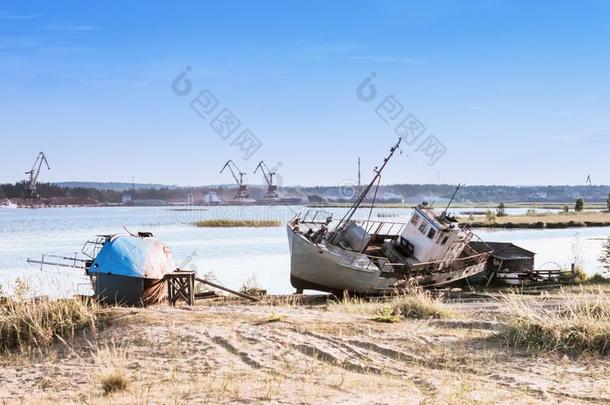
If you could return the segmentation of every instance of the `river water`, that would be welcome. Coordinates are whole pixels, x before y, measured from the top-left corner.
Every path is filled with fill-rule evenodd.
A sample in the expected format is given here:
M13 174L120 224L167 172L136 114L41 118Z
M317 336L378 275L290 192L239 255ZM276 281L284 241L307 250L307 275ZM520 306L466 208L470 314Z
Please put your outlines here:
M124 232L124 227L131 232L150 231L169 245L180 267L194 269L202 274L212 272L220 283L232 288L239 288L250 278L255 277L260 287L277 294L293 292L289 279L289 254L285 228L198 228L192 225L194 221L208 219L274 219L286 223L297 213L308 208L293 206L285 207L215 207L184 210L161 207L127 207L18 209L0 209L0 284L4 292L11 292L17 278L24 279L36 294L62 296L90 292L88 281L81 270L44 267L27 263L26 258L39 259L45 254L72 256L81 249L83 244L97 235ZM482 239L490 241L509 241L536 252L536 265L540 266L547 262L554 262L567 267L576 259L582 262L587 272L592 274L600 270L597 258L600 254L603 239L610 235L610 228L584 228L548 230L488 230L476 232ZM411 213L410 209L377 208L372 211L365 209L358 210L357 217L404 222ZM338 219L346 209L326 209ZM508 214L522 214L522 209L507 209ZM464 210L452 210L457 216Z

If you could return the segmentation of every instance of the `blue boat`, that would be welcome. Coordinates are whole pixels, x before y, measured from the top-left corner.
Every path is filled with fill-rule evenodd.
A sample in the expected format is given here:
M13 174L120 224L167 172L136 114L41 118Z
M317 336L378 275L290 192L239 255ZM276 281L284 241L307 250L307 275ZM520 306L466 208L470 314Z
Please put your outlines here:
M95 295L100 301L113 304L132 305L147 305L157 303L164 300L167 296L167 286L164 280L165 275L176 271L176 266L170 248L163 242L156 238L150 233L138 233L137 235L121 234L100 236L97 240L88 242L83 249L84 253L92 259L87 263L86 270L91 279Z

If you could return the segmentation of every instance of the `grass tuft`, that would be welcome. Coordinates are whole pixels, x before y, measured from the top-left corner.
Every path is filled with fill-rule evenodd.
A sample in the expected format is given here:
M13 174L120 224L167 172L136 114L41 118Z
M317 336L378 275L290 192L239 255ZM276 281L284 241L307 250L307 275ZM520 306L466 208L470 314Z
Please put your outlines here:
M431 294L425 291L418 291L413 293L400 296L393 300L392 305L394 314L403 318L420 319L444 319L453 317L455 314L443 304L441 299L439 298L432 297Z
M284 316L280 314L276 314L274 310L269 316L254 322L255 325L262 325L266 324L271 323L283 322L285 317Z
M103 391L105 395L110 395L116 393L125 391L129 387L130 381L125 372L121 369L114 369L104 373L100 376L100 380Z
M368 299L353 297L347 297L337 302L331 303L328 309L354 313L362 313L372 315L372 320L379 322L393 323L401 319L443 319L453 317L457 315L445 305L440 298L435 298L429 292L414 289L412 292L394 297L388 300L372 299Z
M505 298L511 310L506 323L497 335L509 346L524 348L528 351L559 352L571 354L596 353L606 355L610 353L610 297L600 291L592 293L582 291L573 298L566 295L562 298L567 304L559 306L545 306L543 302L535 302L512 295Z
M94 328L96 320L96 309L92 303L73 299L69 300L30 300L20 299L18 300L8 300L0 305L0 351L6 351L16 349L23 351L28 351L33 348L44 348L53 342L56 337L64 339L73 336L76 331L88 327Z
M377 322L386 323L396 323L400 321L400 317L394 314L394 309L390 306L384 306L373 315L372 320Z
M281 222L276 220L235 220L219 219L217 220L209 220L199 221L193 224L198 227L208 227L223 228L246 227L277 227L281 226Z

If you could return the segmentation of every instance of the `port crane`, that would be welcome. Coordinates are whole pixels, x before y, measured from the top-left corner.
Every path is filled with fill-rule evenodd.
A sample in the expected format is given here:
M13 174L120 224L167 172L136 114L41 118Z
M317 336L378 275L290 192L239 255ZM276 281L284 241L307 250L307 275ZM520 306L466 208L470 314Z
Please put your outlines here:
M244 177L246 173L241 171L233 161L229 159L225 164L219 173L222 173L228 168L234 179L237 184L238 188L235 195L235 199L249 199L249 193L247 189L247 185L244 182Z
M279 195L277 191L277 186L273 184L273 178L277 173L269 170L264 161L260 161L254 172L255 175L260 169L266 182L268 187L267 192L264 199L278 199Z
M40 152L37 157L33 165L31 170L24 174L29 175L28 184L28 193L31 198L38 198L37 187L38 179L42 168L43 162L49 171L50 169L46 156L43 152Z

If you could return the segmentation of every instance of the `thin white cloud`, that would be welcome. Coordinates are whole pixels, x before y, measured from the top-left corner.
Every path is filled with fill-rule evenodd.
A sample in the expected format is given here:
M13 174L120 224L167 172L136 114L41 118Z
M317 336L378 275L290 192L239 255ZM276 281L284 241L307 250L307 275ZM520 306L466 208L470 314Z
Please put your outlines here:
M87 24L71 22L65 22L61 23L48 24L44 28L48 30L63 31L92 31L100 29L98 26Z
M372 55L366 56L352 56L347 59L353 60L366 61L370 62L383 63L398 63L413 64L422 65L428 63L420 59L405 57L384 56Z
M5 10L0 10L0 20L29 20L37 18L41 16L41 14L16 14L12 12Z
M351 41L338 41L316 42L305 40L298 41L295 41L293 45L299 58L307 60L324 61L336 57L342 57L346 54L362 49L363 45L359 43Z

